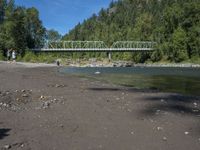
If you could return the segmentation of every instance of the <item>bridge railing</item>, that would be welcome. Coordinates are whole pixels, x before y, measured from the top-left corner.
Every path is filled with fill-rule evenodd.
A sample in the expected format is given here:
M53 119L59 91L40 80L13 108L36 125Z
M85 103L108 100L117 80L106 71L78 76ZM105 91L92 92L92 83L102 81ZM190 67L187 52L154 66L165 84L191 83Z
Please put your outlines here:
M112 44L114 45L110 46L113 48L154 48L156 44L155 42L145 41L118 41Z
M93 48L107 48L106 44L102 41L48 41L45 46L46 49L78 49L82 48L80 49Z

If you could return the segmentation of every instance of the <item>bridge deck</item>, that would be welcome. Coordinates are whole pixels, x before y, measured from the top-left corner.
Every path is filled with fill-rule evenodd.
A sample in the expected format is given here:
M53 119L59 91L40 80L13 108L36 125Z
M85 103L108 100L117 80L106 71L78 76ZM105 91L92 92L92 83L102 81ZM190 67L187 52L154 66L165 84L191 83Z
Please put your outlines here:
M33 51L40 52L125 52L140 51L152 51L155 49L151 48L53 48L55 49L49 48L43 48L39 49L32 49Z

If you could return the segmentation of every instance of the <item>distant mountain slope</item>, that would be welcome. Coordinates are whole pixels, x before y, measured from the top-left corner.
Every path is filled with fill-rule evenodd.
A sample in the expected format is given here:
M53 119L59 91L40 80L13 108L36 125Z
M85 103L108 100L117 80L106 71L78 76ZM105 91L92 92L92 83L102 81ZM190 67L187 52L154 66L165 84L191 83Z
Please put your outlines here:
M119 0L119 1L111 3L108 9L102 9L98 15L92 15L92 17L86 20L81 24L76 25L75 28L65 35L63 39L68 40L100 40L106 42L107 45L111 45L114 41L125 40L140 40L144 41L148 40L158 42L158 50L152 54L137 54L130 57L132 59L139 62L142 62L147 60L158 61L162 59L171 61L180 62L189 59L199 59L200 53L200 1L198 0Z

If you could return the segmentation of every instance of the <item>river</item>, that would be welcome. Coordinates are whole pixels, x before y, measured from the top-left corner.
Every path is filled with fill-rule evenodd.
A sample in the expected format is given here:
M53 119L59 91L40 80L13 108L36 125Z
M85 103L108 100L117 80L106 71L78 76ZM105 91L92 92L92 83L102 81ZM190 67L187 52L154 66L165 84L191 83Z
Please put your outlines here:
M89 67L83 68L75 68L68 67L64 68L61 68L59 72L75 75L87 77L102 81L116 84L125 86L132 87L139 89L149 89L158 90L164 92L171 92L178 93L186 95L200 96L200 68L178 68L172 67L174 68L166 67L132 67L128 68L122 67L116 67L104 68L106 67L98 68Z

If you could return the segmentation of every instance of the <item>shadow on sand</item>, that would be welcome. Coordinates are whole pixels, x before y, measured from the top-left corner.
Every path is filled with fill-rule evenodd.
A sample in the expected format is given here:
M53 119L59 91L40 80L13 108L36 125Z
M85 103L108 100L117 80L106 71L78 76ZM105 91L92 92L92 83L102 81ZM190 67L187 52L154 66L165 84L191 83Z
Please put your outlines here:
M148 94L140 98L141 103L145 103L145 105L142 110L139 110L138 115L148 118L151 117L161 117L166 113L172 113L176 115L185 116L189 116L198 121L199 121L200 115L200 97L198 96L185 96L180 94L170 93L159 93L158 95L159 90L145 89L140 89L121 87L123 88L103 88L99 87L97 88L89 88L89 90L98 91L100 92L105 91L115 92L115 91L119 92L124 92L124 91L136 93L150 93L150 95L148 95ZM198 124L194 125L198 128L199 128L200 122ZM199 135L200 133L200 129L196 129Z
M88 88L88 90L95 91L103 92L106 91L112 91L110 92L114 91L112 92L116 91L125 92L125 91L130 92L137 92L142 93L140 92L151 93L157 93L158 91L158 90L153 88L147 89L139 89L131 87L119 87L115 88L103 87L91 87L93 88Z
M200 97L189 96L185 96L177 94L165 94L165 96L154 95L153 97L147 97L143 100L146 101L150 101L150 104L148 105L142 110L138 113L144 117L164 117L165 113L171 113L177 115L181 117L185 117L188 116L196 123L191 126L188 127L188 129L193 129L193 134L199 136L200 132L200 106L199 108L200 102Z
M197 103L200 103L200 97L194 96L186 96L178 94L174 94L168 93L170 94L163 94L162 96L155 94L159 92L158 90L148 89L141 89L122 87L115 88L103 87L91 87L93 88L88 88L88 90L103 92L105 91L116 92L122 92L126 91L128 92L147 93L154 93L154 96L146 96L142 98L144 102L145 101L149 101L150 103L151 104L146 106L142 112L143 114L148 116L151 115L151 116L155 115L155 111L159 110L162 111L166 111L176 113L182 113L186 115L193 115L199 117L200 113L200 110L198 105L197 107Z
M4 129L0 128L0 140L4 139L6 136L9 136L8 132L12 129L8 129L2 128Z
M143 99L146 101L151 101L151 105L147 106L142 112L144 115L148 115L154 116L157 110L162 111L163 111L175 113L180 113L186 115L191 115L195 117L199 117L200 115L200 110L198 104L200 102L200 98L199 97L189 96L185 96L177 94L167 94L164 96L159 96L147 97Z

